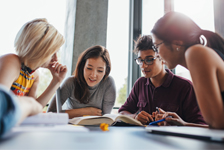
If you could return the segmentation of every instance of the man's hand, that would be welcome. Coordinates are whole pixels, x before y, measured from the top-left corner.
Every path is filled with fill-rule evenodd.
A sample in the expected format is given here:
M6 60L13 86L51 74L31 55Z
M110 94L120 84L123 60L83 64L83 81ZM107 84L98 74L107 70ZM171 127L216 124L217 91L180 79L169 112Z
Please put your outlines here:
M150 122L154 121L151 115L144 111L141 111L140 113L135 116L135 119L139 121L143 124L145 125L149 123Z
M160 126L170 126L172 125L183 126L187 123L180 118L182 117L180 117L174 112L166 112L160 108L159 107L159 111L160 113L155 112L155 119L156 121L161 119L166 118L164 122L161 122L157 124ZM172 117L167 117L167 116L171 116Z

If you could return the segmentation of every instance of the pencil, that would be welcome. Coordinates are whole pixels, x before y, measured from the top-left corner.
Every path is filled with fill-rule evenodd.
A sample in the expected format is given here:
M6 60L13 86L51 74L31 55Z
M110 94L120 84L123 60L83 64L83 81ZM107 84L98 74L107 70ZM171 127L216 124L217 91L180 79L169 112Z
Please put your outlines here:
M136 114L137 115L142 111L138 110Z
M137 115L142 111L138 110L135 115L134 118L135 119Z
M159 115L160 113L159 108L157 106L156 108L156 112L157 111Z

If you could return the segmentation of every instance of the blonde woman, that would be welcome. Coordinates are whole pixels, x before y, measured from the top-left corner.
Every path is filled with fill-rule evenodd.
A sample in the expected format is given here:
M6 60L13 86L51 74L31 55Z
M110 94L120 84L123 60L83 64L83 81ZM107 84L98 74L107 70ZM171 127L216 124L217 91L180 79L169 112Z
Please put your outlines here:
M31 21L24 24L17 34L14 45L16 50L17 54L7 54L0 57L0 73L1 71L0 79L0 83L8 89L11 89L15 95L19 96L19 99L30 99L38 101L43 107L46 105L57 89L64 78L68 69L57 61L57 53L64 42L64 38L55 28L55 27L48 23L46 19L36 19ZM39 75L37 69L41 67L49 69L53 77L50 83L44 92L38 97L36 93L39 82Z

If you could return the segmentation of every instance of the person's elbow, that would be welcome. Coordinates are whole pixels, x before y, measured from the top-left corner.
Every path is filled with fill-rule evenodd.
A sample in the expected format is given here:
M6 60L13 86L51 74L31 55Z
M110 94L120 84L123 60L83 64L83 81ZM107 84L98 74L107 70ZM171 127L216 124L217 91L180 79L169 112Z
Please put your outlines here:
M224 121L220 120L216 121L212 121L209 125L210 128L219 129L224 129Z

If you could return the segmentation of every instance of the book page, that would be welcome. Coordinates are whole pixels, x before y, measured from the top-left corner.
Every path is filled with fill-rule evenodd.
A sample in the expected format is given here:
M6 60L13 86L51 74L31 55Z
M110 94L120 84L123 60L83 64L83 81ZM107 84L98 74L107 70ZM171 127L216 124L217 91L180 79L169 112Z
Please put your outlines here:
M139 121L131 117L125 115L121 115L117 117L116 120L120 120L126 123L132 124L135 125L143 126L143 124Z
M69 123L79 125L100 125L102 123L112 124L114 121L110 118L106 116L85 116L83 117L75 117L69 120Z
M75 117L71 119L69 119L69 123L78 125L81 120L86 119L98 118L102 116L84 116L82 117Z
M69 123L79 125L100 125L102 123L106 123L110 125L114 122L120 120L126 123L132 124L135 125L144 126L139 121L128 116L119 114L106 114L102 116L89 116L79 117L75 117L69 120Z
M119 115L120 117L120 114L105 114L102 116L110 118L114 121L116 121L116 119Z
M135 125L143 126L141 122L133 118L126 115L116 114L106 114L102 116L108 117L114 120L114 122L120 120L126 123L132 124Z

